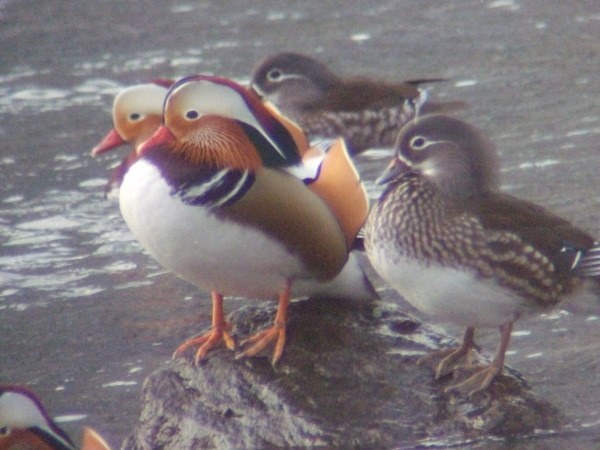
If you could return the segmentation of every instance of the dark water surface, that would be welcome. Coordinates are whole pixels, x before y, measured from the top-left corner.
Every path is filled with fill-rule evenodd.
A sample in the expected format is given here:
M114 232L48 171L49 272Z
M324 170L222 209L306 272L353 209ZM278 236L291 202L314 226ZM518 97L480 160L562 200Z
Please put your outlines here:
M0 382L23 383L37 391L71 434L78 437L84 423L99 430L116 449L131 430L138 416L142 379L168 359L178 344L210 323L210 296L165 272L141 250L128 231L114 201L104 199L102 191L110 167L124 156L118 152L93 160L88 152L111 126L110 110L113 96L121 87L156 77L177 77L195 73L219 74L245 82L256 62L274 51L291 50L315 54L341 72L397 79L445 76L453 81L435 86L430 97L467 100L473 106L462 115L488 133L498 143L504 170L505 188L516 195L543 203L600 237L600 3L596 0L569 2L557 0L455 0L256 2L236 1L208 2L9 0L0 3ZM517 324L507 363L525 374L534 391L560 408L572 420L572 429L554 437L496 444L500 447L589 448L600 445L600 325L596 311L576 315L559 310ZM390 154L379 150L358 158L357 163L370 188ZM480 343L491 352L499 338L494 330L483 330ZM244 303L240 299L226 302L228 312Z

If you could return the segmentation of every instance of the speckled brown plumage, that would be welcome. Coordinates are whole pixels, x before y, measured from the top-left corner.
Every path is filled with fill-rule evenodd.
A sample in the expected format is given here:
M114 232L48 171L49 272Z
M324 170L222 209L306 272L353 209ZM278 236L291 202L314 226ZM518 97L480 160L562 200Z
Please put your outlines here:
M376 271L414 306L442 320L453 321L468 327L463 342L457 350L445 350L422 358L421 362L434 362L437 378L443 376L468 361L468 353L474 344L474 327L497 325L501 328L502 339L494 360L489 366L468 370L470 376L450 387L464 392L473 393L485 390L502 369L513 322L526 313L552 307L568 296L577 294L586 277L597 281L600 274L600 246L592 236L542 207L498 191L498 168L494 147L478 130L458 119L440 115L426 115L410 122L399 135L394 158L380 179L385 186L383 194L370 213L365 226L365 250Z
M328 137L343 136L355 154L367 148L380 147L391 147L398 133L400 126L408 122L414 115L414 104L409 100L397 106L359 111L316 111L312 113L303 114L297 117L293 117L312 138L319 137Z
M433 264L471 271L481 278L491 278L501 285L518 292L530 301L542 306L553 306L560 300L561 295L569 293L580 283L581 279L572 275L566 253L537 250L531 243L520 236L518 230L504 229L494 229L489 222L470 211L456 211L447 205L431 184L411 172L392 188L386 192L375 207L368 220L367 229L379 231L370 234L365 244L367 248L379 245L383 242L394 242L395 258L402 256L415 259L425 266ZM564 230L571 233L583 244L591 247L594 239L573 227ZM508 209L517 200L509 196L492 196L494 204ZM545 217L552 217L547 211Z

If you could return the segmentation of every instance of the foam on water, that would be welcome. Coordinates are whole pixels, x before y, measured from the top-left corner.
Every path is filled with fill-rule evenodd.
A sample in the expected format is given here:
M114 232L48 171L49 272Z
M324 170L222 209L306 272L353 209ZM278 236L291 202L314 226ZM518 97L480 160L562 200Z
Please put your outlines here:
M86 414L71 414L67 415L63 415L54 417L54 421L58 423L66 423L80 421L87 418L89 416Z
M510 11L518 11L521 7L518 3L513 0L497 0L488 4L488 8L492 9L497 8L501 8L506 9Z
M84 105L106 105L108 97L112 98L123 86L115 81L104 79L87 80L69 89L61 89L51 86L38 85L20 86L10 86L14 83L4 83L0 79L0 114L40 113L54 111L62 111L71 106ZM28 72L20 76L25 78ZM16 78L15 81L23 81Z
M112 382L103 384L102 387L114 387L133 386L138 384L138 382L136 381L114 381Z

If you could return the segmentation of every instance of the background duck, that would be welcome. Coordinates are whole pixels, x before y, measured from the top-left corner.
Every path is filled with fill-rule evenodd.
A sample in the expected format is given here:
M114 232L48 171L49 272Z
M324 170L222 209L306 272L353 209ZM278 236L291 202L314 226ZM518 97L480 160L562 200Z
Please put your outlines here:
M345 137L350 153L356 154L373 147L392 147L399 130L415 115L415 105L424 103L421 112L448 112L465 108L467 103L457 101L451 102L436 102L426 101L418 85L446 81L441 78L420 79L401 82L390 82L362 77L341 78L321 62L307 55L290 52L283 52L267 57L254 69L250 86L265 101L273 104L285 115L297 123L311 139L319 137L332 138Z

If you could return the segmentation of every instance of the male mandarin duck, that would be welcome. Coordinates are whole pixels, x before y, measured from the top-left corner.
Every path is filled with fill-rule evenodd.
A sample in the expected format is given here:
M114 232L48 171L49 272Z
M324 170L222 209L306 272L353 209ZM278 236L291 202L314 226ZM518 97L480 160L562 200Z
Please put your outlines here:
M204 358L209 350L222 340L232 350L235 345L223 312L223 295L238 295L251 298L278 299L279 304L274 326L242 343L251 345L240 356L252 356L274 342L273 363L278 361L284 348L287 307L293 285L293 295L310 295L321 292L355 298L373 298L374 291L349 249L367 214L369 199L341 140L335 141L327 154L309 146L304 135L296 126L262 104L256 96L241 86L224 78L199 75L181 79L170 88L164 104L164 125L139 148L139 158L126 173L120 192L120 208L128 226L147 251L165 267L182 278L212 293L213 325L209 333L185 343L176 350L175 356L197 344L196 362Z
M444 81L440 78L416 80L394 83L365 78L343 78L336 75L324 63L303 54L286 52L274 54L263 61L254 69L250 86L266 102L270 102L286 116L297 123L311 139L344 137L351 153L355 154L374 147L392 147L396 137L402 126L414 116L417 104L424 103L421 112L448 112L467 107L465 102L426 102L424 93L419 88L419 84Z
M7 450L76 450L75 445L68 435L51 419L38 397L31 391L25 387L13 385L0 385L0 449ZM81 450L110 450L108 445L93 429L85 428Z
M413 306L437 319L467 326L462 343L456 350L444 350L424 356L419 363L434 363L437 379L453 371L457 381L447 389L472 394L486 390L502 369L514 321L528 313L548 310L562 300L591 293L600 273L600 246L592 236L540 206L499 191L497 161L494 147L478 130L463 121L442 115L430 115L416 118L402 130L397 141L394 158L379 180L386 188L371 212L365 227L365 246L367 255L375 270ZM488 366L464 366L474 345L474 327L496 327L500 328L501 340L495 356Z
M128 144L134 148L113 171L105 190L107 195L118 189L127 170L137 158L136 148L153 134L162 123L162 110L165 97L169 87L174 83L170 80L156 79L147 83L127 87L117 94L114 100L112 113L114 128L110 130L98 145L93 148L91 152L93 157L120 146Z

